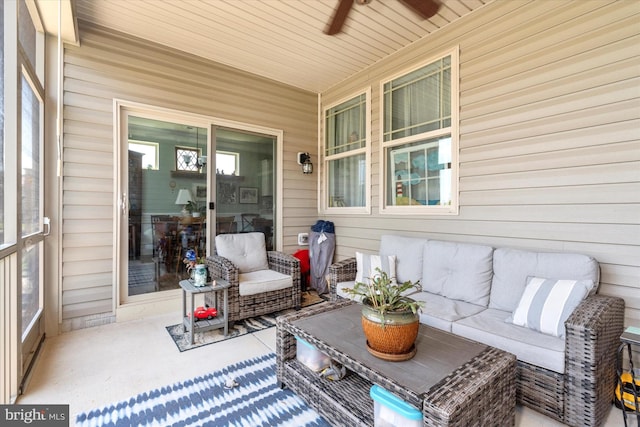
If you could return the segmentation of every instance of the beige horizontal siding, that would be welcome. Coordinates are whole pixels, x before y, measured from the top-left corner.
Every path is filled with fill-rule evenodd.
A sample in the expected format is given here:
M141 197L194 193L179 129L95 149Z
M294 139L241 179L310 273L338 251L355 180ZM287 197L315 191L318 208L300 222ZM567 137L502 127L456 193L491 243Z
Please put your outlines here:
M114 313L116 289L113 254L115 237L114 220L116 196L114 192L116 179L113 105L114 98L282 130L284 134L284 168L280 171L286 184L282 204L284 211L284 249L290 252L297 247L296 234L307 229L302 224L312 224L317 216L316 176L303 176L294 160L297 151L314 151L317 139L317 95L313 94L180 52L80 22L81 46L65 48L63 187L62 284L62 314L64 330L112 321Z
M640 8L637 2L603 1L573 2L560 0L552 2L494 2L429 37L393 55L322 94L323 105L329 105L362 87L372 87L372 215L335 215L337 260L352 256L355 250L378 251L380 235L395 234L534 250L585 253L598 258L602 270L600 292L625 298L627 323L640 322L640 128L640 25ZM460 51L460 144L459 215L453 217L380 215L379 137L380 121L380 81L458 44Z

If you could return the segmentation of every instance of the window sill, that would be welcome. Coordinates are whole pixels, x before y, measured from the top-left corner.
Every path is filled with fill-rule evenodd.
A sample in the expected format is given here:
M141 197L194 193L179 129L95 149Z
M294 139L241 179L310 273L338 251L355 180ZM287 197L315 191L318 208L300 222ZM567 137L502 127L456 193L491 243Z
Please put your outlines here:
M199 178L206 175L206 174L198 172L192 171L171 171L171 177L174 178Z

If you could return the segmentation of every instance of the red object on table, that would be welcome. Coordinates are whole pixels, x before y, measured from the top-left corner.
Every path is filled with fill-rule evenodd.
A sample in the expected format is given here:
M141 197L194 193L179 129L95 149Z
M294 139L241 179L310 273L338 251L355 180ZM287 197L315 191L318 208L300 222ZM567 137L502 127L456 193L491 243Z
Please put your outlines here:
M196 321L202 319L207 319L209 320L217 316L217 309L213 307L204 307L200 306L202 307L197 307L194 311L194 320Z

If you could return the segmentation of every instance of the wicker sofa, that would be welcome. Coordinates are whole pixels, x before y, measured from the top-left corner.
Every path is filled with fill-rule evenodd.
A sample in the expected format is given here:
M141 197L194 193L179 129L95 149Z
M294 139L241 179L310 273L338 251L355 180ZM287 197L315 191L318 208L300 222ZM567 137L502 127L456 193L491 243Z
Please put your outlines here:
M420 281L423 290L410 296L426 303L420 318L421 323L505 350L517 355L517 402L571 426L600 426L610 410L615 384L616 351L623 328L624 299L596 294L599 277L599 264L592 257L576 254L534 252L477 245L387 235L381 237L380 258L394 257L397 281ZM533 276L560 279L590 280L595 286L568 317L560 336L553 336L512 323L515 310L519 305L528 282ZM334 263L330 268L330 290L332 299L347 297L342 288L352 286L357 272L356 257Z
M291 255L276 251L266 251L264 233L223 234L216 236L216 250L220 251L224 248L226 257L218 254L207 257L207 265L211 277L224 279L231 285L228 291L228 318L230 322L271 313L290 308L300 309L301 300L300 261ZM212 295L206 294L204 302L208 305L213 305ZM219 308L223 303L221 293L216 293L218 299L217 304ZM282 283L282 279L288 280L288 284L281 286L277 282ZM243 287L256 289L243 292ZM237 246L237 250L228 250L233 245Z

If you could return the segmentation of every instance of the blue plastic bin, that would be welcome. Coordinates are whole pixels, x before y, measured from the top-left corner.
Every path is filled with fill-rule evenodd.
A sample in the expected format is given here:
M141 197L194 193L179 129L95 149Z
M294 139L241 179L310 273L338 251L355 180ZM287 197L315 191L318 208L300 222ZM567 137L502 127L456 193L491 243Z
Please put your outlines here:
M295 336L297 341L296 350L296 356L297 360L315 372L321 371L330 365L330 358L320 351L314 346L299 337Z
M370 395L374 401L374 427L419 427L423 425L423 416L421 411L380 386L373 385L370 390Z

